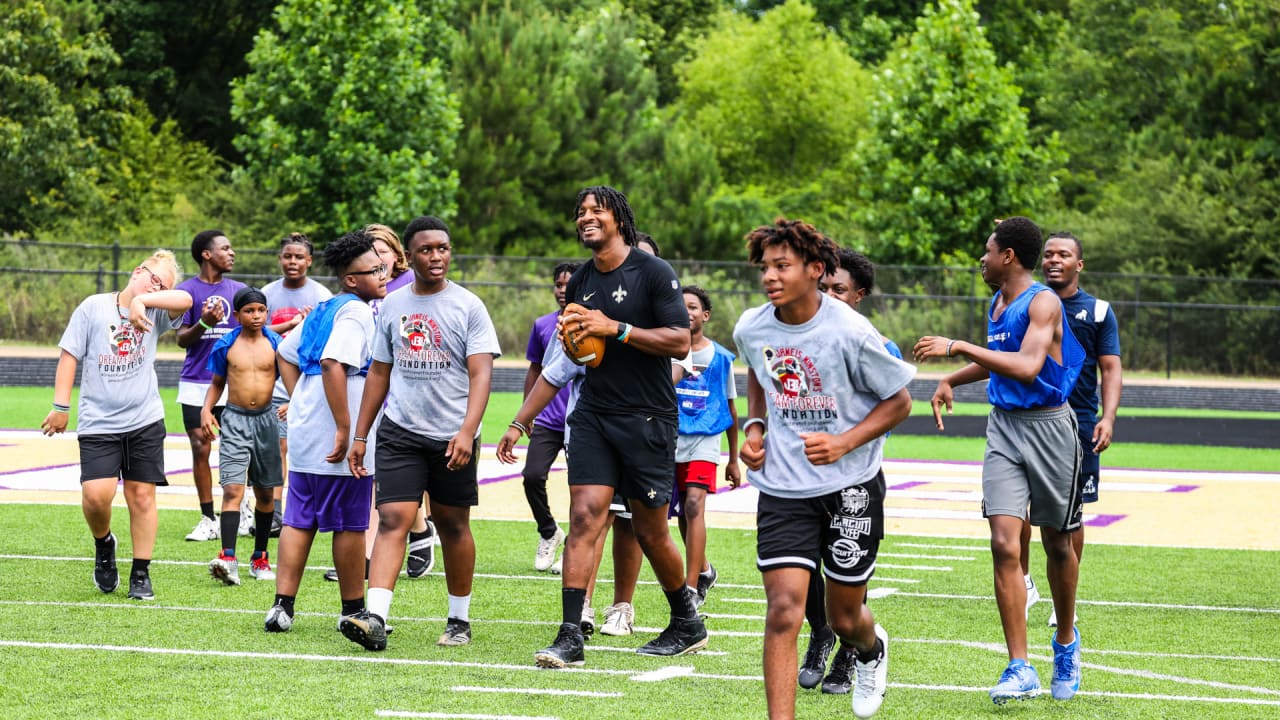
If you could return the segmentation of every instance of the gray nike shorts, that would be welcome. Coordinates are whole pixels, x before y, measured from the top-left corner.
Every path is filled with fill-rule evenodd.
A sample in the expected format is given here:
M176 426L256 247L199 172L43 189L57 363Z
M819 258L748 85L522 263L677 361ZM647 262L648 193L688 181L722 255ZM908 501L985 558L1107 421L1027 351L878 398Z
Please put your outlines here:
M987 443L982 476L984 517L995 515L1026 517L1029 506L1032 525L1053 527L1063 532L1070 532L1080 527L1082 514L1080 497L1081 455L1075 414L1067 404L1056 408L1013 411L993 408L988 418Z

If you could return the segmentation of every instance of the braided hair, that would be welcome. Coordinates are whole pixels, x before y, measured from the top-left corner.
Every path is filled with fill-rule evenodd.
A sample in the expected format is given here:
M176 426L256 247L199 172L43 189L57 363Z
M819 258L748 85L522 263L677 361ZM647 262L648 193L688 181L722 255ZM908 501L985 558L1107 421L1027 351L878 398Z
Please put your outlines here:
M839 268L835 243L807 222L779 217L773 224L758 227L746 235L749 262L759 266L763 261L763 253L766 248L777 245L786 245L803 258L805 263L820 262L824 267L824 274L830 274Z
M578 193L574 207L572 216L575 222L579 215L579 211L587 195L593 195L599 204L612 212L626 244L633 247L637 244L634 216L626 197L623 193L609 186L600 185L585 188Z

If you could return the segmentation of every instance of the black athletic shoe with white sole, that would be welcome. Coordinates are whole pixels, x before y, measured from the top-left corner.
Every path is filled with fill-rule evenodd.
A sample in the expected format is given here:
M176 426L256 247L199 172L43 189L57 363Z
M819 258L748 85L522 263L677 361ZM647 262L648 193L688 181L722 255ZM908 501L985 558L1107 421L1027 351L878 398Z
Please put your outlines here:
M135 572L131 574L127 598L135 600L154 600L154 594L151 581L148 573L142 572Z
M836 638L833 630L829 625L811 633L808 647L805 654L804 661L799 671L798 680L800 687L807 689L815 688L823 681L823 677L826 672L827 662L834 648Z
M584 638L579 626L573 623L562 623L554 642L546 648L535 653L535 662L538 667L559 669L568 666L581 666L585 663L584 652Z
M93 575L95 585L102 593L112 593L119 587L119 575L115 559L116 545L116 539L113 534L109 534L106 542L103 547L95 547L95 563Z
M701 618L695 618L686 620L672 619L668 626L657 637L636 650L636 654L669 657L695 653L707 646L707 632Z

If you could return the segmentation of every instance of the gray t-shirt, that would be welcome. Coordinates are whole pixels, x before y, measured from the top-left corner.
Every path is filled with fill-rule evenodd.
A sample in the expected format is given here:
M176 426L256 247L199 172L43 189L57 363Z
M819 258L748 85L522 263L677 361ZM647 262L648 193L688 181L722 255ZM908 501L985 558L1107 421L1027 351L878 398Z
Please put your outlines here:
M878 403L904 389L916 372L915 367L887 354L877 330L865 318L841 302L823 295L819 311L806 324L792 325L779 321L771 303L750 309L741 316L733 333L739 355L764 390L768 412L768 430L765 436L765 463L760 471L748 471L748 481L763 492L785 498L813 498L870 480L880 470L884 437L876 438L828 465L813 465L806 459L799 433L843 433L865 418Z
M675 463L685 463L696 461L704 461L718 464L722 456L721 449L722 433L714 435L679 434L677 438L677 446L675 454ZM710 365L715 355L715 345L709 342L702 350L692 350L690 359L695 372L702 372ZM736 395L736 387L733 373L729 372L725 377L723 392L725 398L732 402ZM681 396L681 389L677 387L677 398Z
M139 332L129 323L126 312L117 306L117 293L91 295L78 306L60 340L59 347L74 356L82 366L81 388L77 417L77 431L81 434L113 434L137 430L164 418L164 410L154 369L158 336L166 330L178 327L183 317L170 318L167 310L153 307L146 312L155 329L146 333Z
M268 316L267 325L274 325L290 320L301 312L302 308L309 307L313 308L321 302L332 297L330 290L309 277L301 288L289 288L285 286L283 277L265 285L262 290L267 299ZM288 396L284 388L283 381L278 379L273 392L273 401L287 402Z
M373 345L374 360L392 365L385 415L392 421L410 431L433 440L447 441L457 434L465 416L470 388L467 357L486 353L498 358L501 353L495 329L483 302L469 290L450 282L442 291L429 295L416 295L410 284L387 295L378 312L376 336Z
M288 467L292 471L335 476L352 476L345 458L336 463L327 463L324 458L333 448L336 425L324 390L322 374L301 376L292 393L288 414ZM332 359L344 364L347 376L347 403L353 437L358 417L365 381L362 371L370 359L370 345L374 330L373 312L364 302L354 301L345 303L335 314L331 332L321 354L321 359ZM305 325L315 316L309 314L307 319L285 338L278 348L279 357L291 363L298 365L298 349ZM364 466L370 473L374 472L376 422L368 434Z
M562 343L557 340L549 343L543 362L542 377L549 383L558 388L569 387L570 391L567 399L565 411L564 445L567 449L570 432L567 421L576 406L586 374L586 366L579 365L571 360L565 352Z

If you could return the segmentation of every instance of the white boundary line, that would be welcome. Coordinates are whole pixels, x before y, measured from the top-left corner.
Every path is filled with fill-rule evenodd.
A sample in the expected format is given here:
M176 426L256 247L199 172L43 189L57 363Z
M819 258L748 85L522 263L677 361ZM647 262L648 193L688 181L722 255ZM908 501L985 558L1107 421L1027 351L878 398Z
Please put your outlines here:
M506 693L517 694L568 696L596 698L605 698L624 697L625 693L617 692L583 691L571 690L561 690L542 688L501 688L477 686L467 686L453 686L451 690L457 692L470 692L500 694Z
M479 714L468 714L433 712L422 712L391 710L376 710L375 717L410 718L449 719L466 720L560 720L559 716L534 716Z

